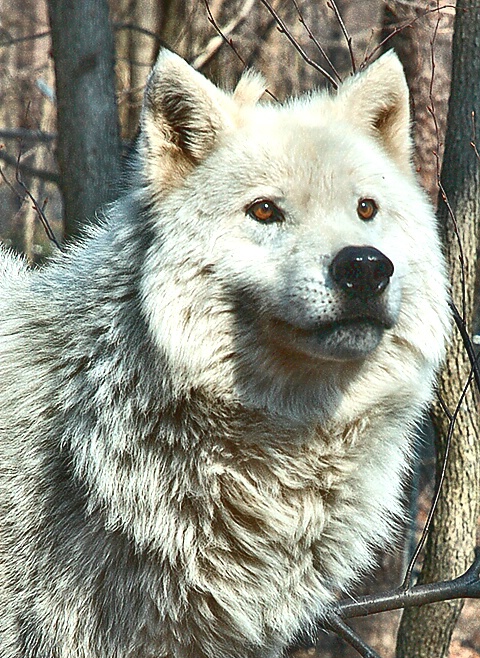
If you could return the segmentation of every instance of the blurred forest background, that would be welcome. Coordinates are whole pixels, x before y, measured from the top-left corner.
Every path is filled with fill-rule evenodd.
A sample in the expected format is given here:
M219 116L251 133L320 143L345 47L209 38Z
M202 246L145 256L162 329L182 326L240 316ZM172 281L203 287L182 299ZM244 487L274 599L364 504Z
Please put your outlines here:
M88 100L78 117L70 114L71 126L63 129L56 110L72 90L57 89L55 64L59 65L58 40L52 44L52 35L59 31L67 41L66 58L72 54L86 28L94 26L92 40L105 28L96 23L98 6L106 3L101 0L3 0L0 4L0 239L38 265L56 249L44 226L46 220L59 242L76 234L102 203L112 200L121 190L122 165L135 139L145 80L161 44L169 46L222 87L232 88L246 66L263 72L270 92L278 100L318 87L333 86L319 68L327 70L334 84L394 46L404 65L412 94L417 173L435 205L438 197L451 75L451 51L455 4L410 0L337 0L336 4L321 0L189 0L108 0L115 77L114 118L108 123L113 132L106 147L95 139L86 166L74 155L86 147L86 136L95 122L96 107ZM382 556L380 568L364 587L368 593L398 585L428 510L432 490L434 454L428 442L417 468L410 496L413 521L405 531L403 552ZM470 600L464 608L450 647L449 658L480 658L480 605ZM400 612L380 614L352 623L383 658L394 658L395 641ZM358 655L334 635L321 636L316 656L346 658ZM95 55L84 58L81 71L71 69L68 75L74 87L96 64ZM111 145L115 151L111 161L104 160ZM108 33L105 46L98 46L108 57ZM97 181L99 191L88 198ZM70 195L76 185L80 191ZM51 22L49 12L57 17Z

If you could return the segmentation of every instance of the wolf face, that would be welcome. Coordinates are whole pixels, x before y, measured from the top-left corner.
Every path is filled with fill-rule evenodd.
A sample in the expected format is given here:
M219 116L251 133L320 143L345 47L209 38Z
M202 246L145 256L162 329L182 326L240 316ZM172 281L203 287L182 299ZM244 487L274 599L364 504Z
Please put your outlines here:
M161 58L151 79L143 119L143 148L148 161L147 184L159 200L162 222L158 229L178 275L184 262L192 281L197 271L210 301L210 309L189 307L185 328L190 340L199 345L209 323L208 333L216 332L217 352L188 359L187 369L208 373L214 357L223 367L221 378L252 404L268 405L262 389L272 387L259 376L257 363L271 380L284 382L291 391L275 393L284 409L293 403L295 383L314 391L312 399L317 410L328 397L325 389L375 360L378 349L391 353L393 344L408 344L411 350L440 356L443 341L434 300L445 299L444 272L433 215L413 176L410 161L408 91L398 59L390 52L366 71L344 83L335 97L322 93L291 101L287 106L248 103L242 96L247 87L255 100L263 88L259 79L246 76L236 96L228 97L177 60L168 59L177 77L169 88ZM146 278L145 296L155 330L161 338L175 333L157 297L164 297L153 270ZM193 104L188 123L178 114L169 116L169 108L186 107L187 102ZM188 253L179 252L179 233L196 234L188 243ZM184 344L169 343L176 363L183 358ZM431 332L435 337L426 346L421 337ZM192 96L185 102L182 83ZM164 162L159 175L158 161ZM165 186L169 192L163 201Z

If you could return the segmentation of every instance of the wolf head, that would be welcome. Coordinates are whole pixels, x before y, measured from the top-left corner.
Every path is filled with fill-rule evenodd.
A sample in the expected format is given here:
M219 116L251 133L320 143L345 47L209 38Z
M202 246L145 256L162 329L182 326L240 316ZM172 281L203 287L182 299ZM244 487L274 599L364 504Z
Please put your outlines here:
M392 51L341 85L337 93L316 92L283 104L258 102L265 88L262 79L248 72L233 94L224 93L173 53L162 51L147 85L141 123L139 154L143 170L143 188L151 202L151 217L158 240L152 245L144 277L143 293L151 328L166 356L187 381L216 386L267 407L299 390L312 390L312 404L318 404L320 381L323 393L358 377L365 385L388 372L398 385L410 370L430 388L433 371L441 356L447 319L445 273L432 210L418 186L412 169L408 88L400 62Z

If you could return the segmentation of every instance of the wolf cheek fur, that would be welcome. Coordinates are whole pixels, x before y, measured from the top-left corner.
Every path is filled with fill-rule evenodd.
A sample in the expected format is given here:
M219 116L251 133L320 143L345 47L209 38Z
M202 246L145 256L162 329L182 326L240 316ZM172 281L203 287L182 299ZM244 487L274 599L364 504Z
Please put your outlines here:
M232 96L222 92L173 54L163 50L148 83L131 191L109 209L104 224L41 271L29 272L9 254L2 253L0 309L0 503L1 507L0 658L261 658L279 656L294 636L324 614L338 589L347 587L373 562L374 549L387 541L401 512L398 500L413 427L429 400L449 324L445 273L433 213L414 179L410 162L408 94L400 63L391 53L343 84L337 94L316 93L281 106L257 103L264 83L249 73Z

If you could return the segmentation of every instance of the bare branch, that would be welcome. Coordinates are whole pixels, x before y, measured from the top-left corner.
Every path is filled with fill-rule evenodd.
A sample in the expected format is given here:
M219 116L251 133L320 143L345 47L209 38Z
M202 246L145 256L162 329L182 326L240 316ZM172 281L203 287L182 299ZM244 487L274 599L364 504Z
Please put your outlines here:
M3 180L4 182L13 194L21 201L23 201L22 197L8 179L5 174L2 168L0 166L0 176Z
M48 239L55 244L55 245L59 250L63 250L62 246L57 240L55 235L43 210L40 206L37 201L30 192L22 180L17 177L17 182L22 189L33 204L33 207L37 214L41 222Z
M459 258L461 266L461 279L462 301L462 316L464 319L467 315L466 308L466 284L465 280L466 264L464 251L459 229L455 214L447 196L445 189L440 179L438 181L440 195L447 209L453 228L458 245L459 251Z
M447 4L428 9L417 15L396 28L381 41L364 59L360 68L364 68L375 56L378 52L382 50L387 43L396 35L400 32L411 27L419 20L430 14L430 13L439 12L445 9L456 9L456 6L451 4Z
M298 4L297 0L292 0L299 17L299 21L302 25L306 31L309 37L313 42L332 70L333 73L339 82L342 81L341 77L326 52L310 29L306 22Z
M440 497L441 492L446 473L450 451L452 438L456 422L462 404L473 378L473 372L471 372L464 386L460 397L453 413L449 419L449 427L445 442L445 453L443 459L442 466L435 493L421 537L406 572L404 580L400 589L406 592L410 586L414 566L425 544Z
M207 2L205 2L209 18L209 20L218 32L209 42L201 53L193 60L192 65L195 69L200 69L210 61L218 51L222 44L226 42L232 47L230 36L247 17L253 7L255 0L246 0L243 6L235 15L235 16L225 27L221 28L215 23ZM244 61L240 58L242 62Z
M158 43L163 44L162 40L158 34L140 26L132 23L124 22L114 22L113 27L116 31L127 30L133 31L146 36L150 37Z
M53 231L42 209L27 187L24 183L20 176L20 165L21 153L20 151L17 159L16 180L17 183L29 198L42 224L48 239L55 244L58 249L62 250L62 247L57 240Z
M12 37L7 33L0 41L0 47L11 45L27 41L30 41L43 38L50 36L50 31L46 31L39 33L35 34L21 37Z
M352 38L348 32L344 22L336 4L335 0L329 0L326 5L333 10L338 21L346 41L348 49L350 56L352 68L352 72L355 73L357 69L354 56L352 44Z
M259 0L271 14L277 24L279 30L285 35L302 57L306 63L310 65L329 81L335 90L338 88L338 84L331 74L322 67L316 62L310 58L289 30L283 21L267 0Z
M436 397L437 395L438 402L443 412L447 417L449 421L451 421L453 416L448 407L444 399L438 390L436 392Z
M21 157L21 152L20 152L17 159L17 164L15 178L18 185L24 193L23 196L19 193L6 177L1 167L0 168L0 175L1 177L9 188L22 203L26 196L32 203L33 207L39 218L46 234L48 238L58 249L62 250L63 248L56 238L56 237L42 208L24 183L20 176L20 171L21 165L20 161Z
M418 585L406 590L401 588L383 593L361 597L355 601L351 600L344 600L337 603L334 609L335 613L342 618L351 618L438 602L464 598L480 598L480 551L477 547L474 561L469 569L462 575L454 580Z
M470 144L471 145L478 160L480 161L480 155L477 149L476 142L476 119L475 112L473 109L471 113L472 125L472 136Z
M209 21L217 32L222 41L228 44L245 68L246 67L246 63L234 45L233 40L226 35L218 25L214 18L209 5L208 0L204 0L205 5Z
M419 556L425 545L435 511L437 507L446 471L451 442L454 426L459 409L460 402L452 415L443 400L441 400L442 409L448 415L449 423L449 428L446 440L446 445L440 477L420 539L413 554L406 570L402 586L403 591L408 589L411 584L413 571ZM438 123L435 111L435 100L433 92L433 88L435 76L435 66L434 47L440 23L440 14L438 13L434 32L430 43L431 65L431 74L429 88L429 95L430 107L428 108L433 118L437 144L436 154L437 178L438 183L440 186L440 162L439 158L440 142L440 136Z
M60 185L60 176L56 173L43 170L31 166L22 162L18 162L18 159L0 150L0 160L3 160L7 165L15 168L25 174L37 177L44 181L51 182L57 185Z
M434 45L438 31L440 20L440 15L439 13L435 28L434 35L431 41L430 56L431 54L431 64L432 70L429 87L429 107L427 107L428 112L431 114L434 125L436 141L436 149L433 154L436 161L436 173L437 185L440 189L441 172L440 153L441 140L440 139L440 132L435 107L435 99L433 90L435 75L435 58Z
M50 143L55 140L57 136L55 133L49 133L39 130L31 130L23 128L4 128L0 130L0 139L19 139L23 141L33 141Z
M362 638L347 625L340 616L336 614L332 614L328 619L327 627L348 643L364 658L381 658L378 654L362 640Z
M464 318L460 314L452 300L449 305L453 313L453 317L457 327L461 335L463 343L469 358L471 365L473 374L478 391L480 391L480 372L478 363L480 356L475 354L475 349L469 335Z

